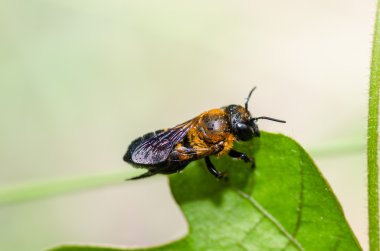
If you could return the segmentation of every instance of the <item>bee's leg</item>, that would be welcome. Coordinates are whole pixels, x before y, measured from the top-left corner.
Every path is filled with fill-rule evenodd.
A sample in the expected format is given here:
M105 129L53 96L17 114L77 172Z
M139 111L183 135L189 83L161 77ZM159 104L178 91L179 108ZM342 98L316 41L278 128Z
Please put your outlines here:
M225 179L227 178L225 174L216 170L216 169L212 163L208 155L207 157L206 155L205 159L206 165L208 170L212 175L218 179Z
M229 154L230 157L240 159L246 162L251 162L252 160L244 153L242 153L232 149L233 150L230 150L228 154Z
M228 153L230 157L240 159L244 161L245 162L250 162L252 166L253 169L255 167L255 163L254 159L253 159L249 157L244 153L242 153L232 149L229 153Z
M139 176L137 176L132 178L126 179L126 181L131 180L135 180L144 178L149 177L158 173L149 171L145 173Z

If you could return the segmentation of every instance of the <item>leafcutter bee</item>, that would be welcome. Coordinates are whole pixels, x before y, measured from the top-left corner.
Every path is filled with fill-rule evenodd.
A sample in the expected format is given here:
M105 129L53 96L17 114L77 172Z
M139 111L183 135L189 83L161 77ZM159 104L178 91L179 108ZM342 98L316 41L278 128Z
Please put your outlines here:
M227 154L232 157L254 164L253 160L245 154L232 149L234 141L247 141L255 137L260 137L260 132L256 122L261 119L265 119L283 123L285 123L285 121L264 116L258 117L252 117L248 109L248 103L252 93L257 87L253 87L245 101L244 107L239 105L232 105L207 111L194 118L172 128L157 131L149 133L133 141L130 145L123 159L134 166L140 168L146 168L148 172L131 179L138 179L151 176L157 174L170 174L178 172L183 169L192 161L204 158L209 172L218 179L224 178L226 176L217 170L212 163L209 156L213 155L220 156Z

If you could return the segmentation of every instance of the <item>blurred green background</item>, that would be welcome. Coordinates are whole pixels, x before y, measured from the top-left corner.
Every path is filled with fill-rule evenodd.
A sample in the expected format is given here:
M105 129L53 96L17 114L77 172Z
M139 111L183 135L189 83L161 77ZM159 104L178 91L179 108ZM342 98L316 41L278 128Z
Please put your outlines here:
M259 86L250 103L250 110L255 115L265 115L287 120L285 125L264 121L260 121L260 128L267 131L284 133L296 139L307 149L313 150L314 158L335 191L344 208L347 218L363 246L367 247L366 193L365 186L365 150L359 146L365 141L367 97L370 55L375 7L375 1L310 0L222 1L124 1L0 0L0 185L39 181L127 169L122 157L130 141L147 132L176 125L208 109L234 103L242 104L252 86ZM19 204L0 207L0 250L40 250L64 243L91 243L124 246L157 245L180 237L186 233L186 222L172 200L165 176L158 176L146 180ZM326 147L339 148L358 145L355 151L327 156L322 150Z

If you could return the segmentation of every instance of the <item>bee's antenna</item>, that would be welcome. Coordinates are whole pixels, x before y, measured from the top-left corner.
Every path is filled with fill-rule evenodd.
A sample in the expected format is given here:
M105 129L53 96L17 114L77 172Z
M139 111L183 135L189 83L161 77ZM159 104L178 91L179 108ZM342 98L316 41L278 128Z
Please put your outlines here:
M260 119L264 119L273 121L282 123L286 123L286 121L272 118L264 116L259 117L253 118L251 119L254 121L256 121Z
M257 86L253 87L248 96L245 100L245 109L248 110L248 103L250 99L251 95L256 88L256 87Z

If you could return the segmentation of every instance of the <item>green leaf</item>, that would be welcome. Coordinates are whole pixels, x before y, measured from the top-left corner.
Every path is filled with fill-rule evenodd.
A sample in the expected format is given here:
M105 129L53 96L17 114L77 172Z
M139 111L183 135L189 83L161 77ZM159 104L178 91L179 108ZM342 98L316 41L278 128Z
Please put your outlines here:
M170 175L170 186L175 199L180 206L186 217L189 225L189 234L181 240L159 247L140 249L126 249L133 250L167 251L176 250L207 251L288 250L340 250L345 251L361 249L346 220L339 204L330 188L306 152L295 142L289 138L281 135L262 133L262 137L246 143L237 143L234 148L255 157L257 167L253 171L249 164L226 157L212 159L215 166L229 175L229 181L225 182L217 180L209 174L205 167L204 161L192 162L182 173ZM63 246L52 250L59 251L98 251L127 250L113 248L88 246Z

